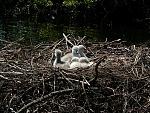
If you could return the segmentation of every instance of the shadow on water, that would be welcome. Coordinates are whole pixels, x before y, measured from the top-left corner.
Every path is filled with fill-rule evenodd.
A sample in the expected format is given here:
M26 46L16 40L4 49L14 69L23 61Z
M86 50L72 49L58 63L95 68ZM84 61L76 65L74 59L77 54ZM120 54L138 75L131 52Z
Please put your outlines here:
M59 25L56 26L56 25L49 23L40 23L28 21L24 21L8 19L5 19L5 21L0 20L0 39L2 39L12 41L16 40L20 38L24 38L25 40L25 42L24 43L33 45L42 42L48 42L53 40L54 41L59 39L63 37L62 33L69 34L73 34L74 36L78 36L82 37L85 36L89 39L93 40L97 40L104 41L106 38L107 36L108 40L112 40L120 38L129 42L129 43L138 42L143 42L146 40L148 40L150 35L148 31L146 31L139 29L135 29L121 28L114 30L110 30L103 32L97 28L94 29L89 27L75 27Z

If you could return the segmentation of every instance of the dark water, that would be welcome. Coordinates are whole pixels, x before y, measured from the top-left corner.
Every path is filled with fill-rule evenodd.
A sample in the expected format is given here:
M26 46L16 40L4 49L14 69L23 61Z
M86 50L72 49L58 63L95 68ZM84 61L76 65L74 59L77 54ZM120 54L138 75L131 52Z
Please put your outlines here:
M56 26L56 25L49 23L38 23L35 21L25 21L10 19L0 20L0 39L8 40L10 41L14 41L20 38L24 38L25 39L27 43L37 44L41 42L46 41L57 40L63 37L62 33L68 34L72 34L75 36L81 36L79 37L87 36L87 38L93 40L98 39L102 41L104 41L106 37L110 40L121 38L124 40L126 40L130 43L131 42L141 42L148 41L150 36L150 32L139 29L134 29L122 28L112 31L110 31L103 33L102 30L92 28L84 27L75 27L59 25Z

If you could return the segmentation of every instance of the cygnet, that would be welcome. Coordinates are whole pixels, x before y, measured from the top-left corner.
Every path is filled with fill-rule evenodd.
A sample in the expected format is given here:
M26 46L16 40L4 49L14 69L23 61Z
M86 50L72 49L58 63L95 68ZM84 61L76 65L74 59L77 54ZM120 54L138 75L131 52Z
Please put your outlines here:
M61 60L61 56L62 54L61 50L57 49L55 49L55 58L56 56L54 63L53 62L53 67L58 67L64 69L68 69L69 68L69 64L68 63Z
M70 68L68 69L80 68L79 57L73 57L71 61Z
M61 58L62 61L67 62L71 62L72 58L75 57L79 57L78 50L78 46L73 46L72 48L72 52L67 54L62 57Z

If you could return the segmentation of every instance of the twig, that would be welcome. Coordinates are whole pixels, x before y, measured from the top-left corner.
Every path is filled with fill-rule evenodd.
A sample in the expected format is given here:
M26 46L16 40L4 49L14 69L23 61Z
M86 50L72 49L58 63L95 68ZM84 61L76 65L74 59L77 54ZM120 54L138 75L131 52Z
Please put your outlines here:
M128 94L129 95L131 95L142 89L146 86L149 85L150 81L148 81L145 85L138 89Z
M73 47L74 45L70 40L69 41L67 37L63 32L64 39L65 37L66 42L67 50L68 48L67 42L69 42Z
M92 48L88 48L88 49L92 54L96 59L96 56L92 50L90 49Z
M16 113L16 110L15 112L13 108L9 108L11 111L11 113Z
M42 82L43 90L42 88L43 91L42 96L44 96L45 90L45 85L44 74L42 77Z
M110 42L107 42L107 43L103 45L103 47L114 43L117 42L121 41L121 39L116 39L118 40L114 40Z
M14 98L15 100L16 96L17 95L13 95L9 102L9 105L7 106L9 106L7 110L7 113L10 108L11 104Z
M90 84L86 79L83 74L82 76L85 82L89 87L90 85ZM82 81L82 83L83 83L83 82Z
M89 83L87 82L81 81L76 79L68 78L67 79L74 82L78 82L83 83L89 85ZM58 79L65 79L62 77L58 77Z
M1 78L5 80L12 81L19 83L22 83L19 81L14 80L16 79L12 79L2 76L1 74L0 77Z
M54 73L54 82L53 80L54 88L54 92L56 89L56 77Z
M13 65L9 64L8 63L9 66L14 68L17 69L27 72L25 71L30 71L28 70L27 70L18 66L14 64Z
M98 60L98 61L95 66L95 77L89 81L90 84L95 81L97 80L98 76L98 67L101 62L104 62L107 57L108 56L104 56L102 57Z
M65 39L60 40L57 44L56 42L51 50L51 53L61 42Z
M43 42L40 43L35 46L34 45L34 50L37 49L42 46Z
M66 41L66 46L68 51L69 46L68 48L67 40L68 40L67 36L65 36L64 32L63 35Z
M0 74L8 74L19 75L23 75L23 73L21 72L0 72Z
M53 92L52 92L49 94L35 100L34 100L21 108L21 109L18 110L17 113L20 113L26 109L30 106L39 102L54 95L57 94L65 93L73 91L73 89L64 89L66 90L61 90Z
M139 79L139 75L138 70L139 69L135 68L136 75Z
M32 68L34 68L33 62L34 58L34 55L31 60L31 64L30 62Z
M124 104L123 105L123 113L126 113L127 109L128 101L128 95L127 97L128 93L128 88L129 82L128 84L128 79L127 79L123 82L126 83L127 85L124 86L123 91ZM125 82L125 81L126 81L127 82Z
M76 44L78 45L87 37L85 36Z
M12 43L6 40L0 39L1 42L10 43Z
M10 79L1 75L0 74L0 78L4 79L5 80L10 80Z
M53 45L49 46L48 46L39 52L38 57L34 58L35 59L39 59L37 58L41 57L41 55L43 52L44 51L52 47L53 47L50 52L51 54L54 50L64 39L62 39L60 40L55 42Z
M85 96L86 102L88 106L90 111L93 112L94 112L90 107L90 105L87 94L85 90L84 83L82 81L82 86Z
M13 42L12 42L6 46L1 49L1 50L6 49L14 44L19 44L16 42L18 42L24 39L25 38L21 38L17 40Z
M146 109L143 107L142 106L137 100L138 99L135 99L131 94L130 96L140 107L142 109L146 112Z
M67 78L66 77L63 73L63 70L62 72L60 71L59 71L63 78L69 82L74 88L76 86Z
M139 50L134 60L134 65L136 65L140 59L141 54L141 50Z

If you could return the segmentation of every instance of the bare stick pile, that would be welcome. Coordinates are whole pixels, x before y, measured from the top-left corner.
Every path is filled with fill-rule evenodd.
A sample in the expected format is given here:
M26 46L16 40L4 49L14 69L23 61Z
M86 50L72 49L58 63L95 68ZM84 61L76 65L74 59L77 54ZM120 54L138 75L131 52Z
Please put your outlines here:
M40 43L34 46L32 45L29 46L22 44L24 39L20 39L14 42L4 41L6 40L0 40L2 45L0 49L0 113L52 113L54 112L59 113L66 112L71 113L75 112L82 113L86 113L90 112L97 113L130 113L135 112L144 113L148 113L150 109L150 48L145 46L140 46L138 47L134 45L130 46L126 46L126 42L119 39L109 42L108 41L102 42L91 42L80 37L75 38L71 35L65 36L63 33L64 38L55 42L45 43ZM95 65L88 68L83 69L71 70L66 70L52 67L53 57L53 53L56 48L58 48L62 50L64 54L71 51L71 47L74 45L78 45L83 44L87 49L86 55L90 58L90 60L95 62Z

